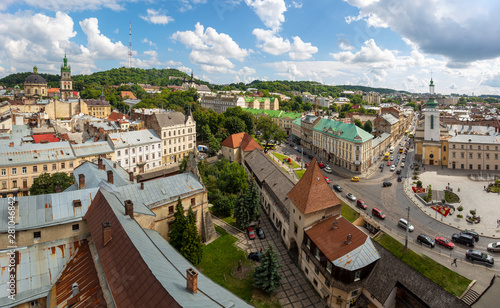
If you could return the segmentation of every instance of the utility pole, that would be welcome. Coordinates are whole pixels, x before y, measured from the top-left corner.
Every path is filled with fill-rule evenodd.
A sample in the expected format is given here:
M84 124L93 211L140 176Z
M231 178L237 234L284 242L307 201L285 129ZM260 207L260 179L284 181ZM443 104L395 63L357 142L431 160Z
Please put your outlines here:
M406 229L405 246L405 251L408 247L408 239L409 235L410 221L410 208L408 205L407 210L408 213L407 218L407 225Z

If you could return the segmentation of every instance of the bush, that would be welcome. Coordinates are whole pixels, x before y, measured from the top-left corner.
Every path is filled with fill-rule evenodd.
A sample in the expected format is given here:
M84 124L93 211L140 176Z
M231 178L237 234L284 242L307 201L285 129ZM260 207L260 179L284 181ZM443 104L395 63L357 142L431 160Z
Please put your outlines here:
M460 205L457 209L459 212L463 211L463 206Z
M477 214L476 213L476 211L474 210L470 210L470 214L473 215Z
M463 215L459 214L457 214L457 218L463 218Z
M416 182L417 187L421 188L422 186L422 180L421 182L420 180Z

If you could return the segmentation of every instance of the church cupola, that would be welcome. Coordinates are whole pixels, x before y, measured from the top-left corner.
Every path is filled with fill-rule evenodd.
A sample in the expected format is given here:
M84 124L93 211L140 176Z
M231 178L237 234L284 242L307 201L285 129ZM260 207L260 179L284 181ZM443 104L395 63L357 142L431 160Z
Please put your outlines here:
M62 99L66 99L71 97L73 96L73 92L71 74L71 68L72 67L68 66L68 61L66 55L66 51L63 60L63 65L61 65L61 71L60 90L60 94Z

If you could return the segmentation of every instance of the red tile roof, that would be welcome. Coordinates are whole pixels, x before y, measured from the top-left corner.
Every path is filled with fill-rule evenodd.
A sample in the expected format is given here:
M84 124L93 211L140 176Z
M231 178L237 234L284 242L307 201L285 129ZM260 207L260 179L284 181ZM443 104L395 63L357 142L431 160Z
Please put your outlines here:
M123 119L124 116L126 118L124 119L129 119L129 116L118 112L113 111L109 116L107 119L107 120L112 121L117 121Z
M59 93L60 91L60 89L58 88L50 88L46 91L49 93Z
M87 239L81 241L78 250L71 260L67 263L59 278L50 291L50 298L49 307L65 306L66 301L72 298L72 285L78 282L79 296L79 301L72 307L107 307L99 281L97 273L88 244Z
M233 134L221 143L221 146L225 146L231 148L240 148L245 152L250 152L254 150L255 149L263 150L263 149L252 136L245 132L234 134Z
M306 234L319 249L330 261L334 261L348 254L365 243L368 236L360 230L346 219L344 217L336 215L317 223L305 231ZM345 243L349 234L351 234L350 244ZM337 228L333 229L333 222L337 220Z
M35 143L41 143L41 142L46 140L49 142L59 142L60 140L60 139L56 137L52 134L42 134L38 135L34 135L32 136L34 140Z
M135 95L130 91L121 91L121 95L122 99L128 98L127 97L127 95L129 99L136 99Z
M326 182L315 158L314 157L309 166L301 179L287 195L290 199L298 208L302 213L306 214L315 212L329 208L338 206L340 211L341 202Z

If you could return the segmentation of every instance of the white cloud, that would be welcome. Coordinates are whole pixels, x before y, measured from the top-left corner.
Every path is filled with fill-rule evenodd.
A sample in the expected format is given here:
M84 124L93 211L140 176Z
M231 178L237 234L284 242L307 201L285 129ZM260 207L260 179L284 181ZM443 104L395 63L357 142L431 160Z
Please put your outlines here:
M359 52L355 53L349 51L341 52L335 54L331 54L336 60L349 63L358 63L362 62L367 63L381 62L385 62L389 63L394 61L395 57L394 53L387 49L383 50L379 48L372 38L364 43Z
M251 7L264 24L265 26L274 30L278 30L281 26L281 25L285 20L284 11L285 13L287 9L284 0L245 0L246 4Z
M281 37L276 35L272 30L257 29L252 30L252 34L254 34L258 40L257 47L261 48L265 52L274 55L279 55L290 51L290 41Z
M227 68L231 68L235 65L229 60L232 59L242 61L253 51L241 48L240 48L236 42L228 35L223 33L219 33L214 29L210 27L206 28L198 22L195 26L195 31L178 31L173 34L171 38L176 41L179 41L187 47L192 49L189 57L192 62L196 64L212 65L221 65Z
M140 15L140 18L150 23L155 24L160 24L165 25L175 20L170 16L168 16L164 13L159 10L149 9L147 9L147 15L145 16Z
M113 32L113 33L118 34L119 32L119 28L116 28Z
M183 12L194 9L195 6L199 4L204 4L208 1L206 0L180 0L181 5L179 9L180 12Z
M242 82L245 83L249 83L257 78L252 76L252 75L256 73L256 70L252 68L245 66L244 67L236 72L233 78L233 82L236 83Z
M147 39L149 38L145 38L140 41L143 43L145 43L149 45L149 46L153 46L156 47L157 45L157 44L149 40Z
M455 83L453 83L448 87L452 90L454 90L458 88Z
M109 59L107 60L123 59L127 58L128 54L128 48L119 41L114 43L107 37L105 35L101 34L98 26L98 22L97 18L89 18L79 22L79 23L83 31L86 35L88 44L87 46L88 50L94 59Z
M340 49L346 51L350 51L354 49L354 47L350 42L350 41L344 38L339 38L337 42L337 45L338 43Z
M294 36L296 37L293 37L293 44L290 51L289 55L292 60L306 60L312 58L313 54L318 52L318 48L314 46L313 47L311 43L304 43L298 36Z
M292 4L294 8L301 9L303 5L303 3L301 2L292 1Z
M80 11L91 10L93 11L101 9L110 9L115 11L119 11L124 10L124 5L128 2L135 2L135 0L67 0L63 1L59 0L46 0L42 1L36 0L21 0L17 1L9 0L2 0L0 4L0 10L4 10L8 8L11 4L25 4L28 6L45 10L56 11L66 11L64 12L73 11Z

